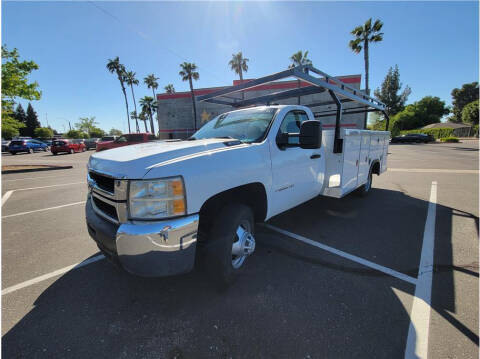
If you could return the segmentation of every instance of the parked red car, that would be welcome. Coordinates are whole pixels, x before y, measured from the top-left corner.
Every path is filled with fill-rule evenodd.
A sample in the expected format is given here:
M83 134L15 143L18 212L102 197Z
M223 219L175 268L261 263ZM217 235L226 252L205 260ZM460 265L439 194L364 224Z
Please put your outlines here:
M76 152L84 152L86 149L86 147L83 140L58 139L57 139L52 142L51 149L52 155L56 155L63 152L72 154Z
M149 133L136 133L134 134L125 134L121 136L113 141L106 141L97 143L96 151L98 152L101 151L118 147L147 142L157 139L154 135Z

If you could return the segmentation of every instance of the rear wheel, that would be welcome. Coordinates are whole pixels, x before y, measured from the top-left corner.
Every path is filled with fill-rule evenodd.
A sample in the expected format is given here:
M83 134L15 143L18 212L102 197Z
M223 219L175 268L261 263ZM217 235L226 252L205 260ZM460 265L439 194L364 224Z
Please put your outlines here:
M225 207L218 213L213 221L208 238L201 253L204 265L212 279L223 287L225 287L233 283L244 266L247 257L253 253L255 249L254 226L254 218L252 210L248 207L242 204L230 204Z
M59 154L56 152L52 152L54 156L55 154L55 156Z
M86 150L86 148L84 146L82 149L82 152L85 152Z
M29 154L33 154L34 152L34 151L31 147L28 151Z
M74 149L70 149L69 153L72 154L74 154L75 150L74 152Z
M363 197L367 196L370 192L372 184L372 167L371 167L367 178L367 182L363 185L358 188L355 193L361 197Z
M16 152L11 151L11 153L10 151L11 155L16 155Z

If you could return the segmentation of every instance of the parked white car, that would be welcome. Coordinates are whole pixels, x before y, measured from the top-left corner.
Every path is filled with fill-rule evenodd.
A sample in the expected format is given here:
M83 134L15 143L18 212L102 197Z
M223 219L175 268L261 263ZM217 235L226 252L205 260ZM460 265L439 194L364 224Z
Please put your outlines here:
M340 153L333 153L334 130L321 130L321 123L315 120L309 107L290 105L275 105L250 108L225 113L213 119L187 140L171 140L146 143L119 148L93 154L88 162L88 181L90 189L86 206L86 218L90 234L104 253L130 272L144 276L163 276L186 272L192 269L196 261L206 263L206 267L224 282L230 283L255 249L254 225L320 195L341 197L355 190L364 196L371 190L372 174L380 175L387 167L388 132L342 129L343 149Z

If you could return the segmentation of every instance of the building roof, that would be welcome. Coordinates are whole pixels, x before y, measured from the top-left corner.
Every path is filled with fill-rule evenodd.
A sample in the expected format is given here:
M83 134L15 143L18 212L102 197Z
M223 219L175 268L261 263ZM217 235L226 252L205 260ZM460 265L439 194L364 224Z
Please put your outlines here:
M445 122L443 123L436 123L432 124L422 127L422 129L441 128L451 128L455 129L462 128L467 128L471 127L471 125L463 123Z
M298 87L298 80L292 81L279 81L273 82L266 84L257 86L253 88L245 89L244 92L266 90L285 89L289 89ZM190 90L183 92L176 92L172 94L165 93L157 94L157 100L175 99L182 98L190 98L191 96ZM338 78L345 83L360 83L361 79L361 75L349 75L347 76L338 76ZM221 89L225 88L226 86L221 87L203 88L198 89L194 89L195 96L204 95L208 94ZM310 84L306 82L302 81L300 86L303 87L310 86ZM240 80L234 80L232 85L237 85L241 83ZM242 83L244 83L253 80L251 79L244 79Z

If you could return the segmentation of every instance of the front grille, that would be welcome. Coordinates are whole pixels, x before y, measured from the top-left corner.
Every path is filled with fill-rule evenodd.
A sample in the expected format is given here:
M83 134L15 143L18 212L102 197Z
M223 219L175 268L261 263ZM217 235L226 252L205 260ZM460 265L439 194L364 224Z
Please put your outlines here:
M118 221L118 217L116 209L114 206L102 201L96 197L93 196L92 198L96 207L102 212L113 219L117 221Z
M104 190L113 194L114 192L114 179L110 177L104 176L90 171L89 174L90 176L95 182L100 189Z

